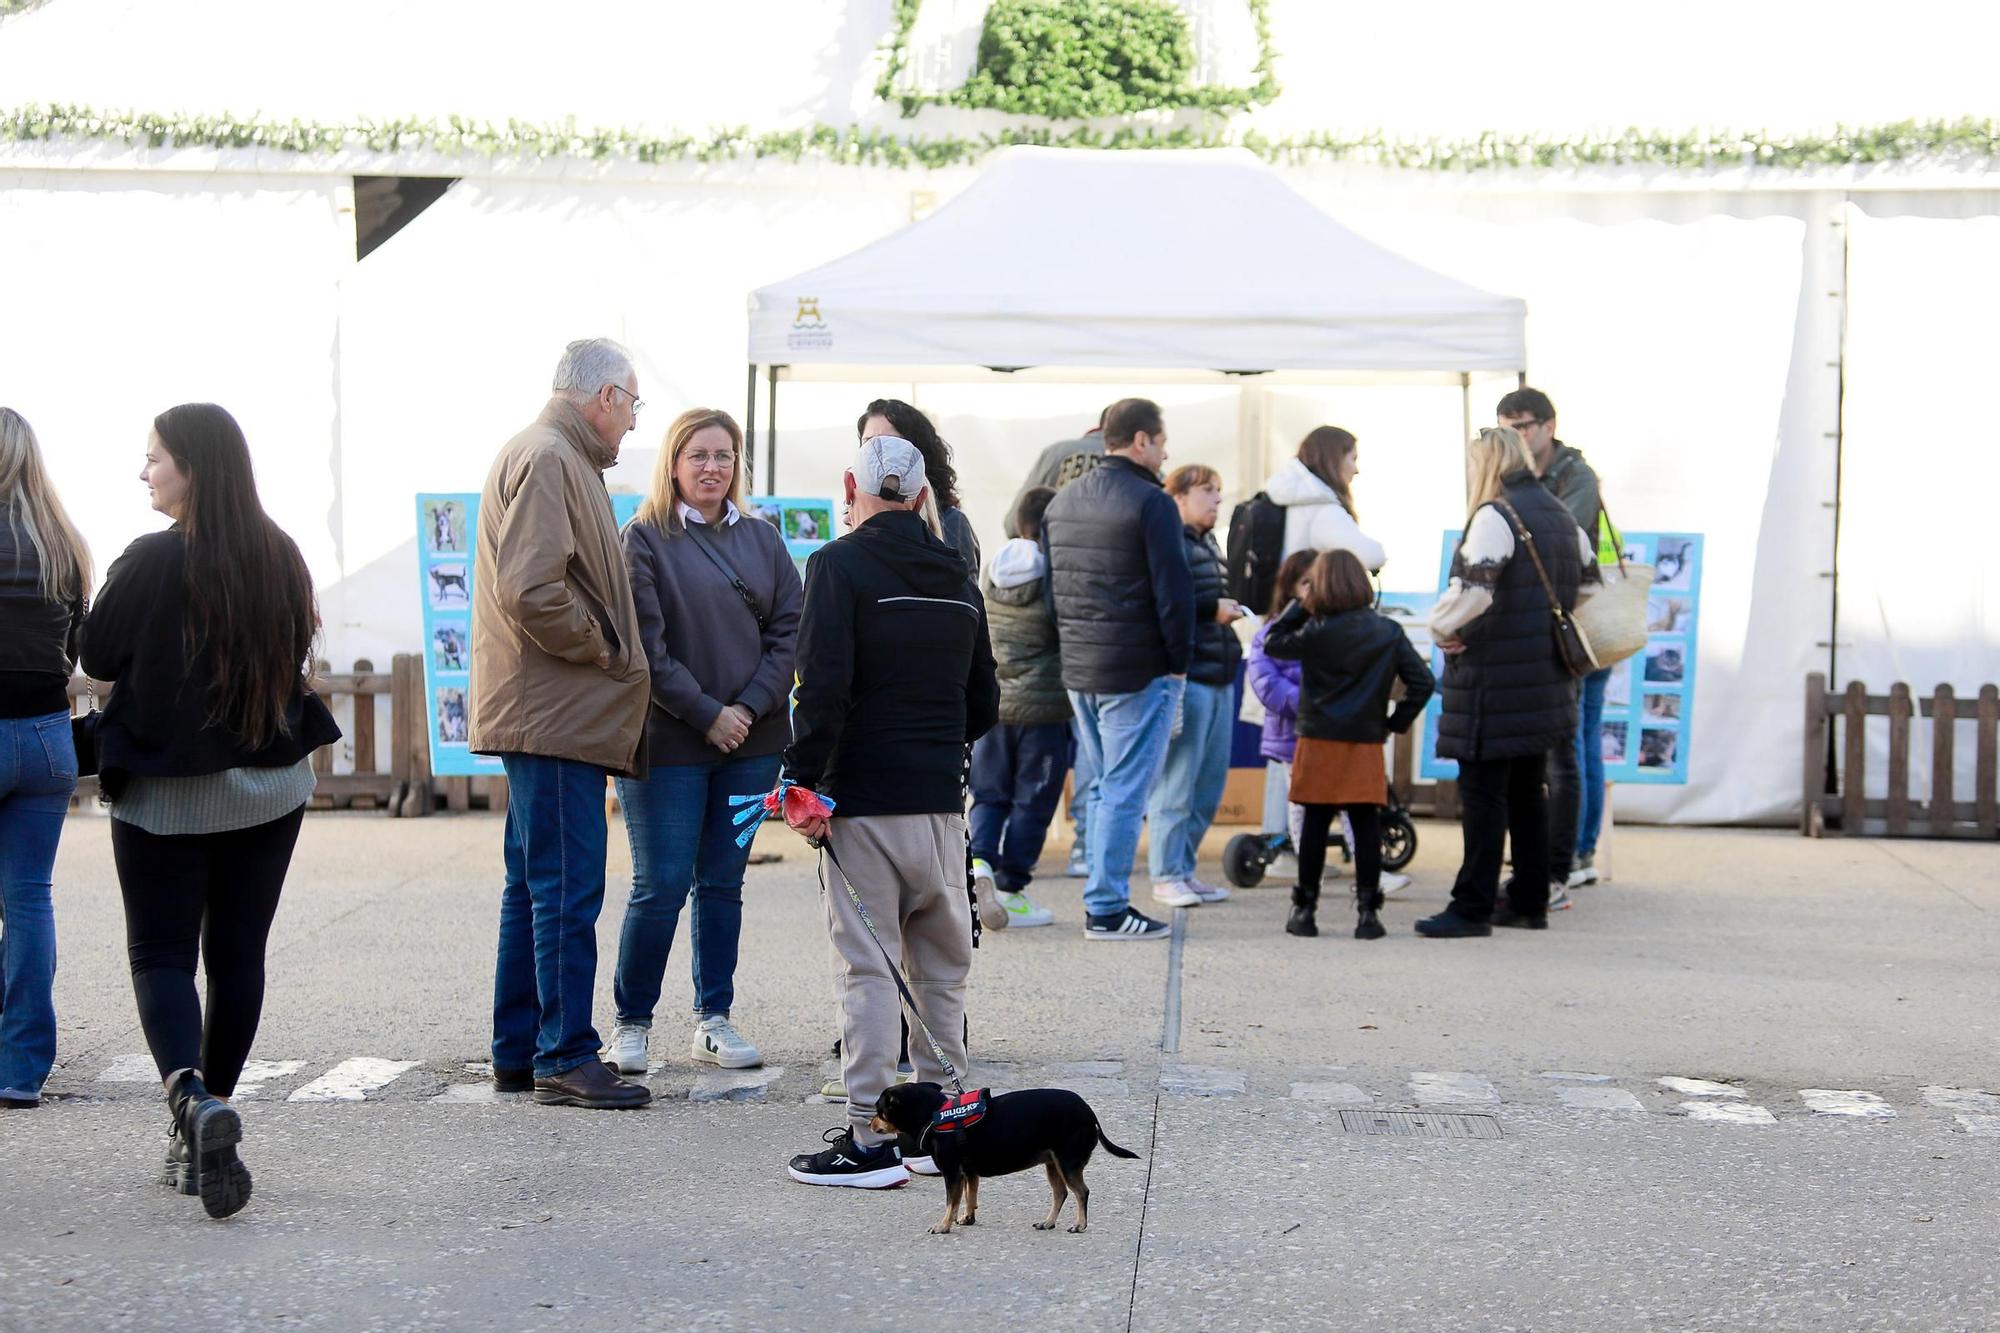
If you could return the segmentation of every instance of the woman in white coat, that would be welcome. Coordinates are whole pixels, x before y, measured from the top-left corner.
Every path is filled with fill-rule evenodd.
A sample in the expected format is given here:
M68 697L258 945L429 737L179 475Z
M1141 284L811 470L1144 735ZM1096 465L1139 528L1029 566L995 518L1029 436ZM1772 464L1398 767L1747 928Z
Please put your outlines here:
M1358 472L1358 444L1354 434L1336 426L1319 426L1308 433L1300 445L1296 457L1283 465L1264 487L1271 500L1286 509L1284 555L1301 550L1322 551L1344 549L1353 552L1370 572L1378 571L1386 559L1382 545L1359 528L1349 485Z

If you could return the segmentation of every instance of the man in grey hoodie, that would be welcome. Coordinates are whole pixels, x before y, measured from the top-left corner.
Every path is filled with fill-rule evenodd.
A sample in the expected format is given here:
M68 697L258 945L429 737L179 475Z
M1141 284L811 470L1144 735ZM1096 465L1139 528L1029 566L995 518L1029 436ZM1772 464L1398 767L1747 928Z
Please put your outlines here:
M1025 892L1041 853L1071 759L1071 706L1063 685L1055 625L1047 610L1046 558L1039 547L1042 517L1056 490L1043 485L1026 490L1010 520L1018 534L998 551L982 583L1000 688L999 721L972 749L970 826L974 884L983 922L990 930L1050 925L1054 914L1029 900Z

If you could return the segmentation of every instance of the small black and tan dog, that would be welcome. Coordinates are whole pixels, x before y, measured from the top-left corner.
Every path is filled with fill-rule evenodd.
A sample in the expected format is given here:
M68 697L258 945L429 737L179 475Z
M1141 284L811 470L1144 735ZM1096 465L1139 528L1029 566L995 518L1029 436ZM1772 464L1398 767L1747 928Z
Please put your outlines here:
M1092 1108L1082 1096L1064 1089L1030 1089L987 1098L982 1115L951 1129L935 1128L938 1115L953 1100L938 1084L926 1082L895 1085L883 1092L871 1123L878 1132L906 1134L928 1149L947 1186L947 1208L943 1219L931 1228L932 1234L948 1234L955 1225L975 1224L980 1179L1045 1166L1053 1199L1046 1219L1033 1224L1036 1230L1054 1230L1067 1197L1073 1193L1077 1204L1072 1234L1086 1231L1089 1192L1082 1173L1098 1143L1114 1156L1135 1160L1139 1155L1108 1140Z

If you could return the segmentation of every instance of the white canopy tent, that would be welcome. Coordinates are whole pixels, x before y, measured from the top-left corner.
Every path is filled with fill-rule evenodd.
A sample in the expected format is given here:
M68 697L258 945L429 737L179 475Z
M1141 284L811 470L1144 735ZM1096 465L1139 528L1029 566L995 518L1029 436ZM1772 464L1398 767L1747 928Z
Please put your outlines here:
M766 491L775 487L776 384L781 375L854 368L925 367L1091 368L1129 381L1138 370L1319 378L1354 375L1437 378L1466 387L1474 373L1524 371L1526 305L1425 268L1345 228L1307 200L1247 150L1094 151L1021 147L1005 150L972 185L935 214L853 253L752 293L749 312L750 422L754 434L757 366L768 368Z

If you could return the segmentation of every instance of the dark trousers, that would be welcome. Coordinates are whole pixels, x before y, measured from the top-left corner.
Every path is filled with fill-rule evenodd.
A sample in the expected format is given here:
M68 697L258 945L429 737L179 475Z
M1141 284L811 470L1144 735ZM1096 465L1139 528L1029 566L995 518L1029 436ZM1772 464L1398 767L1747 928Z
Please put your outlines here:
M1547 777L1549 838L1548 877L1554 884L1565 884L1570 874L1577 846L1582 789L1576 734L1572 733L1551 748L1547 757ZM1519 874L1519 856L1516 852L1516 870Z
M1452 892L1452 910L1463 919L1484 922L1493 916L1507 842L1511 836L1514 868L1509 894L1514 909L1529 916L1546 914L1550 889L1548 804L1545 788L1547 761L1543 753L1519 758L1459 762L1459 790L1464 859Z
M1331 828L1338 815L1345 812L1352 827L1356 891L1370 896L1379 890L1381 866L1380 806L1370 804L1354 805L1306 804L1301 806L1303 821L1300 845L1297 850L1300 891L1316 899L1323 872Z
M128 954L141 1025L162 1079L180 1068L200 1069L209 1092L227 1097L234 1089L258 1029L265 986L265 948L303 817L304 807L267 823L222 833L162 837L115 818L110 832L127 922ZM195 974L198 957L207 977L206 1006L196 995Z
M1060 799L1072 744L1068 722L1033 725L998 724L972 746L970 784L973 802L970 817L972 855L992 866L997 887L1005 892L1022 892L1030 881Z

